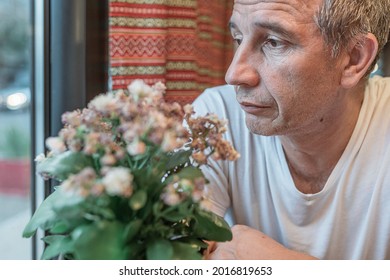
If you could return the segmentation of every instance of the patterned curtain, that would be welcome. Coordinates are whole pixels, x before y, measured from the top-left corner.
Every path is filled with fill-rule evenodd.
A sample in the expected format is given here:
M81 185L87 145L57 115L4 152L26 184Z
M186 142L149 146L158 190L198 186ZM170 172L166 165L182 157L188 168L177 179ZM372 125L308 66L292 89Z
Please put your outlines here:
M192 102L205 88L225 83L224 75L232 55L232 46L227 24L231 14L233 0L110 0L109 38L110 42L110 73L112 81L112 89L125 88L133 79L142 79L151 84L160 81L167 85L166 101L175 101L184 104Z

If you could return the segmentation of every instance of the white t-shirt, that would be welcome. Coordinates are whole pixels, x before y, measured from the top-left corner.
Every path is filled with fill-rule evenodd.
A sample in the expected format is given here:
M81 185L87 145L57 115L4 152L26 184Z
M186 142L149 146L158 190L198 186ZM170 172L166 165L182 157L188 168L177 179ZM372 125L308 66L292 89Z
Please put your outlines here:
M214 169L205 167L204 171L210 182L210 191L213 211L234 223L247 225L263 232L290 249L306 253L321 259L390 259L390 78L373 77L368 83L358 121L348 145L328 179L322 191L315 194L304 194L297 190L292 179L280 141L277 136L261 136L251 133L246 126L244 113L236 101L233 87L228 85L207 89L194 103L196 114L203 115L207 112L212 112L229 121L227 138L242 156L235 162L213 162Z

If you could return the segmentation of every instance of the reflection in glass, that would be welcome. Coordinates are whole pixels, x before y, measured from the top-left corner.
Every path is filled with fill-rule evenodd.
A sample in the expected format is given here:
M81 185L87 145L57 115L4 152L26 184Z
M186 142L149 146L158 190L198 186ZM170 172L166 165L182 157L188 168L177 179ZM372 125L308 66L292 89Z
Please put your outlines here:
M30 216L30 144L31 140L30 125L30 75L29 71L31 58L30 47L31 37L29 33L31 29L30 18L30 0L0 0L0 208L0 259L31 259L31 241L21 238L22 231Z

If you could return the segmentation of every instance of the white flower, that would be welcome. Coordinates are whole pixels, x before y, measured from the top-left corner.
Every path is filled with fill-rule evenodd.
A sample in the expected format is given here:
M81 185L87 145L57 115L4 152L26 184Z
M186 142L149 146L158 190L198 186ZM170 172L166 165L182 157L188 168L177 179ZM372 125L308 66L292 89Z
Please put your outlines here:
M106 192L111 195L115 195L128 197L132 195L133 189L132 184L133 176L130 172L130 170L124 167L116 167L110 169L105 176L102 181L102 182L105 187Z
M92 108L100 112L105 113L111 111L115 105L115 97L113 93L109 93L105 94L101 94L92 99L88 105L89 108Z
M67 112L63 113L61 118L63 123L66 124L68 124L72 126L76 127L81 125L81 117L80 119L81 114L80 110L75 110L71 112Z
M43 162L46 158L44 153L40 153L42 154L37 155L34 160L35 162L39 163Z
M147 96L151 96L153 92L153 89L142 80L138 79L135 79L128 87L128 89L130 94L136 101L140 98L146 97Z
M165 84L159 81L160 82L155 83L152 88L159 94L162 95L164 95L165 92L167 88L166 88Z
M49 150L55 154L58 154L63 152L66 151L66 147L64 142L63 141L60 137L48 137L45 142L46 146Z

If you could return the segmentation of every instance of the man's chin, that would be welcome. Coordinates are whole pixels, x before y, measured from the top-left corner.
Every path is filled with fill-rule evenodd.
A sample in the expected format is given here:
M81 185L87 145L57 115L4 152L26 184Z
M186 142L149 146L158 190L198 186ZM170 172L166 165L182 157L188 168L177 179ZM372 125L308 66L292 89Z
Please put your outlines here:
M257 121L258 122L251 121L247 119L246 120L246 125L250 132L257 135L266 136L271 136L280 134L277 130L273 125L269 123L265 123Z
M277 134L273 129L264 127L265 126L253 125L248 125L247 123L247 127L251 133L258 135L265 136L270 136L277 135Z

